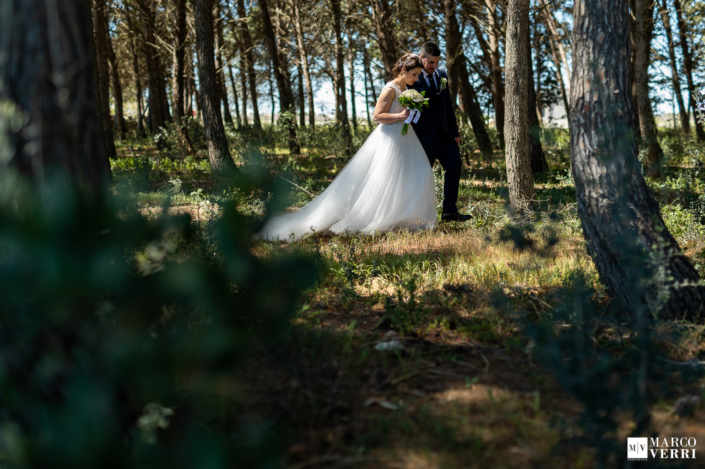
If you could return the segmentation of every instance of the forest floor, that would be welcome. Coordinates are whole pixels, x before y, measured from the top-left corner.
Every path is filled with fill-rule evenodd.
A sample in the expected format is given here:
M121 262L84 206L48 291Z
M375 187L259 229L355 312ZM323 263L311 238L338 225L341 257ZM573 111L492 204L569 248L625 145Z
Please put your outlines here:
M530 325L550 322L558 330L573 327L559 311L595 311L584 336L594 351L605 352L618 363L637 347L628 312L616 313L588 257L575 205L574 188L568 171L556 171L537 180L537 210L523 217L520 237L511 229L517 222L506 212L507 188L502 178L500 154L491 169L472 159L463 174L459 207L474 217L468 223L445 223L428 233L393 232L374 235L311 235L295 243L253 242L252 251L266 260L301 252L318 260L320 279L302 297L287 341L251 359L237 373L240 386L225 410L234 418L257 422L281 435L288 468L594 468L607 439L618 446L606 460L609 467L625 466L628 437L637 424L627 405L601 417L610 421L613 427L586 427L585 408L595 404L568 384L576 376L562 376L540 359ZM254 220L263 215L266 193L250 194L225 190L215 182L204 160L162 158L145 170L135 163L134 151L121 147L123 161L114 165L116 187L133 190L145 216L157 216L166 198L173 199L172 210L189 212L195 222L206 227L225 203L234 203ZM665 370L654 365L654 377L646 382L647 407L651 415L648 434L654 437L691 437L697 440L698 460L660 461L662 467L705 467L700 456L705 448L705 379L681 377L679 364ZM648 182L660 203L666 224L700 272L705 241L705 184L690 162L671 160L662 180ZM302 206L323 190L346 160L309 153L294 158L277 146L268 158L300 188L285 183L292 207ZM693 323L653 324L655 364L705 359L705 327ZM611 386L595 383L595 392L615 392L637 372L627 365ZM553 167L565 167L565 140L546 147ZM585 297L572 296L579 283L588 292ZM436 167L437 194L443 181Z

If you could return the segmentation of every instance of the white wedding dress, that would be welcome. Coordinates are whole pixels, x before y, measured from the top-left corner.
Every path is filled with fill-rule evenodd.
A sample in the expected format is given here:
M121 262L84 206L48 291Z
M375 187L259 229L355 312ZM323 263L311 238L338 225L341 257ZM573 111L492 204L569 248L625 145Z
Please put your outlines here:
M371 233L399 229L417 230L432 229L437 223L434 177L429 161L411 125L406 136L401 135L402 121L396 123L379 125L371 134L364 144L332 182L328 188L312 201L297 211L276 216L268 221L256 237L272 240L294 241L313 231L338 233L349 232ZM402 91L396 84L390 82L385 87L390 87L397 93L388 113L401 113L405 108L398 102Z

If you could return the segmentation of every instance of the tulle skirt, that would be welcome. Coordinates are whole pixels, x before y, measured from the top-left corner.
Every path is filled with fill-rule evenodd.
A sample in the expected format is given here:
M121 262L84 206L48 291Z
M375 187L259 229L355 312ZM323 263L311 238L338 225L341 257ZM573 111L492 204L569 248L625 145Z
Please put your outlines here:
M421 230L435 228L437 221L434 178L429 161L412 127L405 136L401 135L402 122L393 124L379 125L371 134L364 144L333 181L328 188L312 201L297 211L276 216L270 219L256 237L272 240L294 241L313 231L338 233L351 232L369 233L398 229Z

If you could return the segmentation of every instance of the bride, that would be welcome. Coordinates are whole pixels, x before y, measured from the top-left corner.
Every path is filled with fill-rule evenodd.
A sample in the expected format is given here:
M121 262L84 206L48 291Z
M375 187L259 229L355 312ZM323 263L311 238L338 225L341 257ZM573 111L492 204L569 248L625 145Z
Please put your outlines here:
M276 216L270 219L256 237L272 240L294 241L313 231L338 233L349 232L371 233L396 229L421 230L435 228L437 219L434 178L430 163L411 125L406 135L401 135L402 125L411 112L399 103L399 98L406 86L416 82L423 68L421 58L415 54L406 54L396 64L392 73L397 77L385 85L378 100L374 113L374 121L380 124L371 134L360 149L332 182L328 188L312 201L297 211Z

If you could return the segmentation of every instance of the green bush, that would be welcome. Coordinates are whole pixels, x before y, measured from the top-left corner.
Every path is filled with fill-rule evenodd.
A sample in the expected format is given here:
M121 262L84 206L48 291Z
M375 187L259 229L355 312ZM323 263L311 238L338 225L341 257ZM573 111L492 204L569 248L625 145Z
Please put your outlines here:
M108 194L87 196L74 189L66 179L52 179L39 191L18 177L5 175L0 183L0 466L14 468L191 467L277 467L281 448L271 423L245 420L222 412L224 402L231 400L238 383L234 366L244 357L284 340L297 295L315 279L315 263L293 255L264 263L251 255L249 223L230 206L225 206L222 217L215 222L212 251L179 256L179 240L193 240L199 234L187 216L162 216L150 222L128 207L133 205Z

